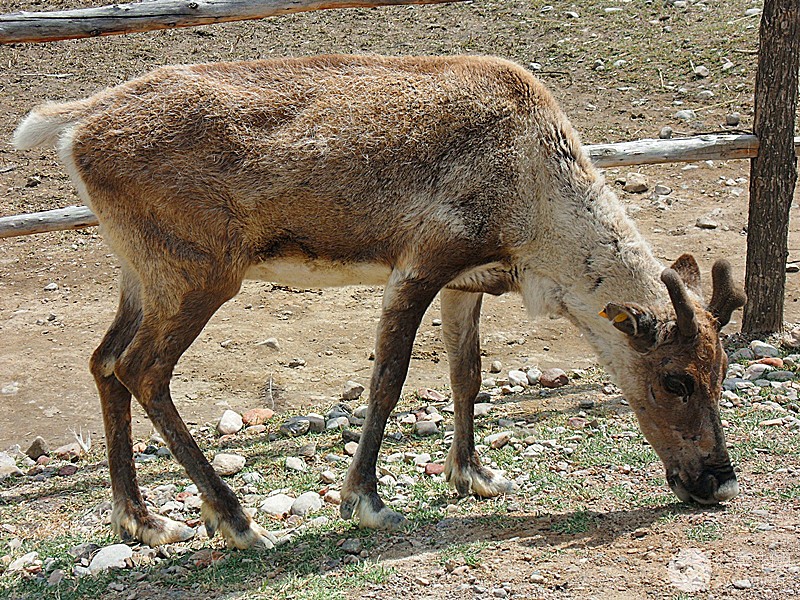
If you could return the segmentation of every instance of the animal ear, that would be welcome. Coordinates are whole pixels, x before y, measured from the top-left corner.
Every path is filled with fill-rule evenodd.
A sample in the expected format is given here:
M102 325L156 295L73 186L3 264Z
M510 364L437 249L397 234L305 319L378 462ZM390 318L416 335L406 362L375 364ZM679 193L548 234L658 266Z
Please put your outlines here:
M599 314L609 320L615 328L629 336L628 340L632 348L641 353L646 353L654 347L656 342L656 318L650 311L636 304L621 304L609 303Z
M722 259L715 262L712 268L712 274L713 290L708 309L717 321L719 329L725 326L730 320L733 311L745 304L746 298L745 292L733 282L730 263L726 260Z
M696 261L692 255L687 253L682 255L675 261L671 267L679 276L685 285L687 287L698 296L702 297L701 281L701 275L699 267Z

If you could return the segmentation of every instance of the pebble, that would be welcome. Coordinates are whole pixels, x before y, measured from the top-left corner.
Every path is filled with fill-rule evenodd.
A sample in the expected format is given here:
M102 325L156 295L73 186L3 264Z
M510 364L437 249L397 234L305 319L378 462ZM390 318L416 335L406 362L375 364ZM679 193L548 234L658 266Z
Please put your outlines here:
M639 173L634 173L632 172L627 174L623 188L625 192L634 193L641 193L647 191L648 187L649 187L645 176Z
M303 517L321 509L323 503L322 500L317 492L310 491L302 494L293 502L290 510L291 514Z
M663 184L657 184L654 188L654 193L660 196L665 196L671 194L673 190L669 187Z
M703 101L712 99L714 97L714 93L712 91L708 90L703 90L697 93L697 99Z
M429 463L425 465L425 475L440 475L444 473L445 468L443 464L437 463Z
M557 388L566 385L569 381L567 374L562 369L556 368L550 368L543 371L539 381L540 385L549 388Z
M77 466L73 464L67 464L69 465L64 465L57 470L57 475L62 476L71 476L75 474L78 470Z
M726 115L726 126L737 126L740 124L741 116L739 112L734 112Z
M54 282L52 282L43 287L44 291L57 291L59 288L58 284Z
M758 7L754 7L752 8L746 9L745 14L745 16L750 17L758 15L762 12L762 9Z
M415 430L418 435L423 436L428 436L433 435L438 433L439 431L438 427L435 422L431 421L418 421L415 426Z
M37 460L39 457L49 455L49 446L45 440L41 437L37 436L26 451L25 454L33 460Z
M342 399L347 400L355 400L361 397L365 389L363 385L357 382L353 381L346 381L342 395Z
M52 571L47 580L47 585L51 587L56 586L64 579L65 574L62 569L56 569Z
M490 446L495 449L501 448L508 444L514 434L510 431L503 431L497 433L491 434L487 436L483 439L483 443L488 446Z
M310 427L310 423L309 419L303 416L297 416L289 419L280 426L280 431L285 434L291 436L299 436L308 433Z
M590 399L583 399L579 401L579 407L582 409L589 409L594 408L595 404L594 400Z
M254 408L245 412L242 416L243 424L249 427L257 426L265 424L270 419L274 416L274 411L269 408Z
M277 338L269 338L257 343L256 342L256 346L263 346L275 350L280 350L280 346Z
M244 468L246 461L245 457L237 454L229 453L220 453L215 455L211 465L220 476L228 476L236 474Z
M508 376L509 382L513 385L523 386L524 387L529 385L528 377L526 373L520 370L510 370Z
M286 457L285 462L285 468L289 470L297 471L301 472L305 471L307 467L305 461L298 457Z
M332 504L337 505L341 504L341 492L337 490L328 490L325 494L323 498L325 502Z
M14 458L5 452L0 452L0 481L9 476L18 475L22 475L22 471L17 467Z
M345 453L349 456L354 456L358 448L358 443L353 441L345 443L344 448Z
M535 367L531 367L533 368L528 369L526 373L527 379L529 385L534 385L538 384L542 373L542 371Z
M753 586L749 579L742 579L740 580L736 580L732 581L733 588L741 590L749 589Z
M349 538L344 540L340 546L340 548L343 552L354 555L360 554L363 549L363 545L360 539L356 538Z
M314 413L310 413L304 417L309 423L309 431L313 433L323 433L326 429L326 423L325 418L321 415Z
M326 425L326 430L343 429L349 427L349 418L346 416L341 416L327 420Z
M359 405L353 412L353 416L359 419L365 419L366 417L367 412L368 408L368 405Z
M132 558L133 553L131 548L124 544L115 544L101 549L94 557L91 561L88 567L89 572L94 575L115 567L120 568L126 568L127 560Z
M238 433L244 427L242 416L233 410L227 409L229 410L225 410L217 425L217 432L221 435L228 435Z
M313 458L316 453L317 447L316 443L311 443L305 444L297 450L297 456L307 459Z
M697 219L695 226L701 229L708 229L706 230L716 229L719 227L719 223L708 216L704 216Z
M753 340L750 345L750 348L753 352L755 358L773 357L780 357L780 351L773 345L757 340Z
M72 460L76 459L84 454L84 450L78 442L68 443L57 448L52 452L58 459L65 460Z
M268 497L260 504L259 509L260 511L272 516L279 517L289 513L295 501L295 499L283 493L279 493Z
M673 135L673 130L672 128L668 126L663 126L659 132L659 138L662 139L671 139Z
M290 368L297 368L305 366L306 362L304 359L298 358L293 358L288 362L287 366Z
M684 109L676 112L674 116L677 120L687 121L696 120L697 116L694 110L688 109Z
M502 370L502 363L496 360L491 362L489 370L490 373L500 373Z
M711 577L711 562L705 553L695 548L684 548L672 557L668 565L669 578L672 585L682 591L691 593L708 590Z
M37 560L39 556L38 552L34 551L26 554L18 558L9 564L6 570L9 572L14 572L21 571L30 566Z
M740 360L751 360L755 359L755 353L749 348L742 348L733 352L729 356L729 362L734 363Z
M694 66L693 73L700 78L706 78L711 74L708 68L702 65Z
M474 406L474 416L485 416L489 414L493 407L493 405L489 403L476 403Z

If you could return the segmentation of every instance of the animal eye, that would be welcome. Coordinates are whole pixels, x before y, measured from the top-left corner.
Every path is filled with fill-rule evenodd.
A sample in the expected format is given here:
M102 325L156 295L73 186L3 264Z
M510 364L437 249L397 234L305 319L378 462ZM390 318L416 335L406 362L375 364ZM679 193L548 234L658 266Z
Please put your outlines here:
M694 391L694 381L691 376L684 374L668 374L663 379L663 385L666 390L671 393L681 397L686 398L692 395Z

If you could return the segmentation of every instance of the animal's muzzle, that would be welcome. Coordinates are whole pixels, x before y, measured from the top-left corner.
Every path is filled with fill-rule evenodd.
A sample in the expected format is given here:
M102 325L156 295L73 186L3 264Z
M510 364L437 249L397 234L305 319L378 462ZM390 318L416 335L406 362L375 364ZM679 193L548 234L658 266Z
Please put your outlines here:
M715 504L730 500L739 494L738 483L732 467L727 465L724 469L706 469L694 481L689 481L676 471L667 474L667 481L673 492L684 502L697 502L703 504Z

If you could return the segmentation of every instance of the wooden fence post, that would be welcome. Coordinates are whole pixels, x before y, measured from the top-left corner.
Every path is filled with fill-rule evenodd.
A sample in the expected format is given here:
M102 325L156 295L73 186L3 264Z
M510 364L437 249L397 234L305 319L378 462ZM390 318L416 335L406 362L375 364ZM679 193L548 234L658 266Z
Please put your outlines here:
M794 126L798 95L798 71L800 67L800 0L765 0L760 27L759 56L755 87L755 108L754 131L759 140L760 152L751 161L747 256L745 283L748 300L744 310L742 330L748 333L776 332L782 330L785 286L785 269L788 252L789 210L792 202L797 176L797 162L793 146Z

